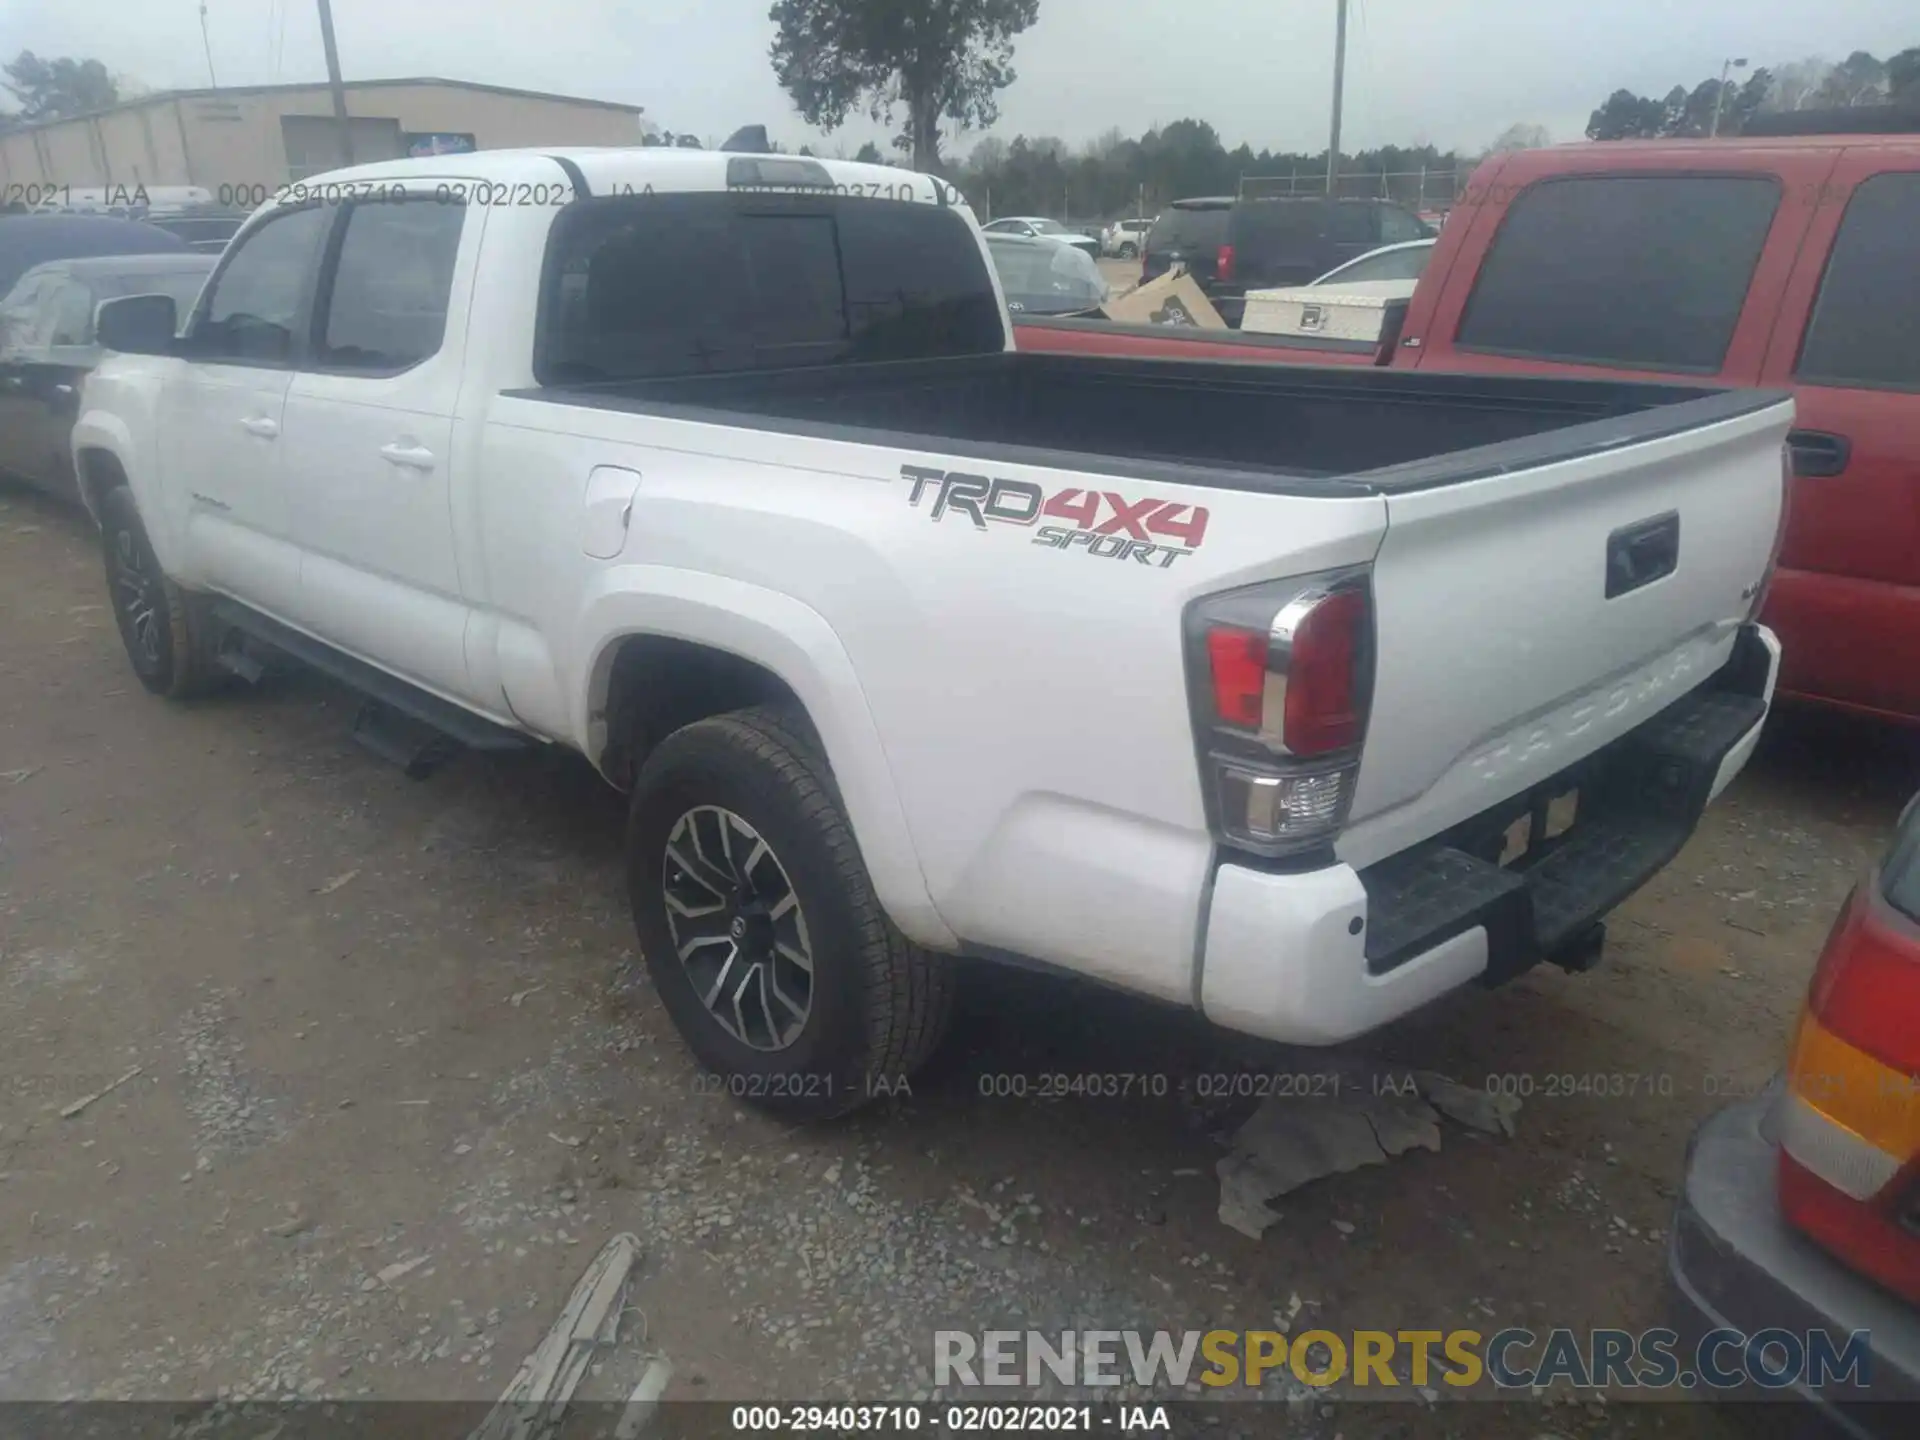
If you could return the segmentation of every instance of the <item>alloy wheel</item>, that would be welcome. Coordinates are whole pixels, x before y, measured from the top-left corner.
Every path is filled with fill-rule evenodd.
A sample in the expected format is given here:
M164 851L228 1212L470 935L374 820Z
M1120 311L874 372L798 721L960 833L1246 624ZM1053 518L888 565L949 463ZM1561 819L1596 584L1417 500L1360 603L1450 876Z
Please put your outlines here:
M113 556L114 564L115 599L127 621L141 659L149 666L158 666L161 661L160 601L159 588L132 534L124 529L116 532Z
M786 1049L800 1035L810 1013L813 988L813 957L805 918L789 875L763 837L744 818L720 806L699 806L685 812L671 829L663 860L663 893L669 932L678 958L699 1001L726 1033L755 1051L772 1052Z

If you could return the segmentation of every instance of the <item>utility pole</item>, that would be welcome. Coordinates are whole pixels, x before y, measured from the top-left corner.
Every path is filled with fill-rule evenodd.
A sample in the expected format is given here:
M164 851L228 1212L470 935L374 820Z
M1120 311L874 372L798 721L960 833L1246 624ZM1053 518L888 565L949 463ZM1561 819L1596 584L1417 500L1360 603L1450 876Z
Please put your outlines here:
M1336 39L1331 124L1327 169L1327 194L1330 199L1336 195L1343 99L1348 7L1348 0L1337 0Z
M198 9L203 38L203 43L209 75L209 87L218 89L211 50L207 6L203 0Z
M333 26L329 0L318 0L319 17L333 110L336 121L341 164L347 166L353 163L350 127Z
M1745 69L1748 64L1747 58L1725 59L1719 85L1716 91L1715 104L1709 134L1710 138L1717 136L1722 115L1724 99L1730 72L1734 69Z

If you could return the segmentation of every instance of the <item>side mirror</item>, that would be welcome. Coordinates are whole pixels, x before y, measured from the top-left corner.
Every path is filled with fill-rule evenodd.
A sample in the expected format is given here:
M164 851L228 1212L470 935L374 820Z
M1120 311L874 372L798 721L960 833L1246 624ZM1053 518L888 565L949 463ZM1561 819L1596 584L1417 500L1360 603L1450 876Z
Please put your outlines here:
M164 355L173 353L178 323L177 306L172 297L160 293L117 298L103 302L96 311L95 328L97 343L105 349L129 354Z

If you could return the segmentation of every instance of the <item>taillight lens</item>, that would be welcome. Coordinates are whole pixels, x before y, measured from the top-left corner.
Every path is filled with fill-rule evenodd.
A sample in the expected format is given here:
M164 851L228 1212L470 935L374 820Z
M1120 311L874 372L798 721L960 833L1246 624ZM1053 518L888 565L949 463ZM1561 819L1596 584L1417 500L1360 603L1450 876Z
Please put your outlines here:
M1329 844L1345 821L1357 774L1372 682L1373 627L1370 593L1364 571L1339 573L1259 586L1202 600L1188 612L1188 649L1194 716L1210 816L1217 835L1228 843L1273 857Z
M1336 591L1314 601L1292 627L1290 657L1285 680L1283 739L1289 753L1303 756L1317 756L1359 745L1364 718L1359 704L1358 669L1370 614L1366 591L1354 588Z
M1261 728L1268 662L1269 634L1223 625L1207 630L1206 637L1215 714L1225 724L1252 730Z
M1218 247L1216 258L1216 279L1222 281L1232 281L1234 274L1235 252L1233 245L1225 244Z
M1786 1089L1776 1118L1781 1150L1780 1201L1788 1221L1868 1276L1911 1297L1920 1298L1920 1240L1909 1220L1920 1178L1920 928L1895 911L1880 888L1912 861L1912 837L1897 845L1882 875L1858 888L1843 907L1816 967L1785 1072Z

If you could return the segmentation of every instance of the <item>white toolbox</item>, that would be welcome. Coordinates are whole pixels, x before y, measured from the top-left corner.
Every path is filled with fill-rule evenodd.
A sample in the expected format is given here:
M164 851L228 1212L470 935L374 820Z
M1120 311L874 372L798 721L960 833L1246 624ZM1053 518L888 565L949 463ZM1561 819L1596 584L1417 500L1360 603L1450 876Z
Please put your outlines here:
M1379 341L1386 308L1395 297L1343 291L1332 286L1279 288L1247 291L1241 327L1243 332L1360 341Z

